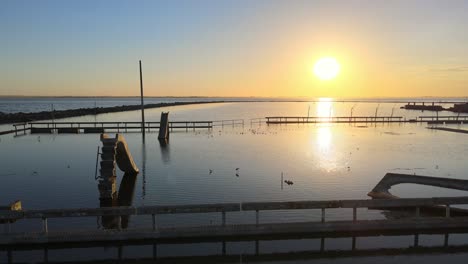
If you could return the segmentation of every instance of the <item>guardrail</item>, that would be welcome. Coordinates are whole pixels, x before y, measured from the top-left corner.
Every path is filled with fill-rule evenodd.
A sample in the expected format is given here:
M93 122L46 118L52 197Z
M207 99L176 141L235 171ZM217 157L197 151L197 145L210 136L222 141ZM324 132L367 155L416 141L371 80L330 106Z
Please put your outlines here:
M260 217L259 212L269 210L288 210L321 209L321 222L325 222L325 210L335 208L348 208L353 209L353 221L357 221L357 208L376 208L380 209L399 208L415 208L416 216L419 216L420 208L431 206L445 206L446 210L446 217L450 217L450 211L451 205L468 204L468 196L461 197L445 197L423 198L384 199L364 200L344 200L310 201L272 202L257 202L233 203L185 205L165 206L120 207L89 208L73 209L57 209L35 210L9 211L0 212L0 220L42 219L43 223L43 232L48 233L47 218L54 218L79 217L113 216L118 217L134 215L151 215L153 231L157 229L156 216L166 214L186 214L209 213L221 213L222 221L222 226L226 225L226 212L256 211L256 224L258 225L260 221ZM6 221L8 226L10 221ZM117 228L120 229L120 223Z
M222 127L229 126L233 127L240 126L244 127L244 120L242 119L232 119L230 120L219 120L213 121L213 126Z
M255 124L261 126L262 123L266 123L266 120L268 119L264 118L253 118L251 119L250 120L250 126L254 125Z

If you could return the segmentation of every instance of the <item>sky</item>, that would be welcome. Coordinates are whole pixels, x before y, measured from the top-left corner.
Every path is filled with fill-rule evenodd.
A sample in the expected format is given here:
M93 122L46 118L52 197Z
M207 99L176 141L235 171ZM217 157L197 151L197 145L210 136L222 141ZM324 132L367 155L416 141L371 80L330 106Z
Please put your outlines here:
M347 98L387 97L464 97L468 96L468 1L396 0L341 1L257 0L221 0L115 1L46 1L0 0L0 95L53 96L138 96L140 92L138 61L142 59L145 96L221 96L260 97L324 97ZM315 62L322 57L334 57L340 64L340 72L337 78L327 81L317 79L312 70Z

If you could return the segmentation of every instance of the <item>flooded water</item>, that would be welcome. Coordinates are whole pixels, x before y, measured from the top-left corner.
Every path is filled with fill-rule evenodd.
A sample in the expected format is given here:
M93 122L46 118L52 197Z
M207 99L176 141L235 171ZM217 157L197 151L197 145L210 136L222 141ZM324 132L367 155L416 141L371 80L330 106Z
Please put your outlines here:
M316 124L267 125L260 123L251 123L251 119L276 116L348 116L352 108L354 116L394 115L409 118L433 113L398 109L401 104L387 103L346 103L325 100L321 102L298 102L226 103L172 107L146 110L147 121L159 121L160 111L169 111L170 120L211 120L244 119L244 126L216 127L212 130L174 131L167 146L161 146L157 139L157 131L148 132L144 141L140 133L124 133L132 155L140 169L134 184L130 184L131 204L135 206L235 202L352 199L366 199L368 193L386 173L390 172L463 179L468 179L466 157L468 146L467 135L426 129L426 124L401 123L385 124ZM30 134L23 136L4 135L0 137L0 153L1 169L0 202L4 204L20 199L24 209L100 207L99 194L95 177L96 152L101 143L97 134L65 135ZM465 192L439 188L404 184L392 187L391 192L401 197L425 197L466 195ZM261 212L261 222L288 222L320 220L320 211L305 210L299 211ZM201 216L164 216L158 221L161 226L209 225L220 223L220 216L208 214ZM60 121L137 121L140 117L140 111L126 112L65 119ZM96 227L96 219L49 220L49 230ZM254 223L255 219L252 213L234 213L227 216L228 224ZM327 220L351 220L351 210L327 210ZM14 231L39 230L39 221L21 221L13 225ZM385 215L380 210L358 210L361 219L384 219ZM147 217L131 217L129 227L150 226L152 221ZM372 245L375 241L381 247L393 242L374 239L362 239L359 246ZM231 245L231 252L247 252L252 250L252 244ZM169 247L158 250L162 255L177 252L181 254L195 251L190 247L180 251ZM48 259L62 260L72 252L56 250ZM339 249L349 246L348 240L337 240L326 245ZM274 251L279 245L264 243L261 249ZM100 248L86 256L93 259L102 254ZM127 253L138 255L145 250L137 247ZM24 252L16 257L28 261L28 256L35 256ZM398 245L411 244L412 238L404 238ZM293 185L281 184L281 173L285 180L293 181ZM303 247L305 243L298 241L291 250ZM117 185L121 184L123 172L118 172ZM436 239L431 236L425 240L430 244ZM343 259L323 262L342 263ZM213 246L207 245L206 251L212 250ZM114 251L103 254L115 256ZM465 124L453 126L467 128Z

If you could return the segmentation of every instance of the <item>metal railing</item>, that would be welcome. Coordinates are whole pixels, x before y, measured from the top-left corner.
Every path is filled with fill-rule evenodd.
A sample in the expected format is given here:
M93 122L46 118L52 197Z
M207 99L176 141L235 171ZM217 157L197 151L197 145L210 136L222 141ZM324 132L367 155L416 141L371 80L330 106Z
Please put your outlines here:
M423 198L415 198L360 200L344 200L310 201L272 202L221 203L219 204L208 204L186 205L162 206L121 207L86 208L76 209L54 209L38 210L0 211L0 220L42 219L43 223L43 232L48 233L47 218L54 218L79 217L92 217L113 216L118 217L134 215L151 215L153 231L157 229L156 217L159 215L174 214L221 213L222 221L222 225L226 226L226 213L230 212L251 211L255 211L257 226L260 222L259 211L317 209L321 209L321 222L325 222L326 209L339 208L346 208L353 209L353 221L357 221L357 208L376 208L380 209L403 208L414 208L418 218L420 216L419 212L421 207L435 206L445 206L445 216L450 217L451 205L468 204L468 196L462 197L445 197ZM10 221L6 221L8 225Z

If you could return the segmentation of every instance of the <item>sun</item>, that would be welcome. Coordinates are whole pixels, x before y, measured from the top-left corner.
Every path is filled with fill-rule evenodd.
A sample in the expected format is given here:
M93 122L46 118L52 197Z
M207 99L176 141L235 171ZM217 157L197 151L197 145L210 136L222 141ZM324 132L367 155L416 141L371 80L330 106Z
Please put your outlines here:
M323 57L325 58L320 58L315 64L313 70L314 73L319 79L324 80L329 80L333 79L339 74L340 70L340 65L336 59L335 58L327 57Z

